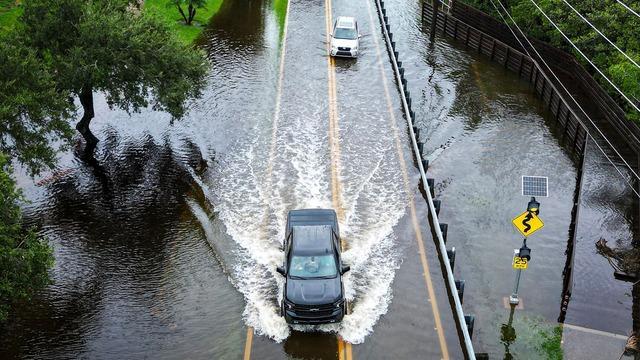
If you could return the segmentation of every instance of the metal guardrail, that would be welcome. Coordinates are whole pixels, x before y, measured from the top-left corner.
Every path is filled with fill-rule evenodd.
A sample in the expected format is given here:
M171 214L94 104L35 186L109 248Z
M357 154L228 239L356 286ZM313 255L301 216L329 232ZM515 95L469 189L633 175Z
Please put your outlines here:
M410 108L405 91L402 84L406 84L406 81L401 73L397 58L398 54L395 50L395 43L391 42L390 28L382 0L375 0L376 4L378 15L382 25L382 30L394 72L401 97L403 109L407 120L413 151L416 158L424 189L426 193L429 210L433 222L433 226L438 242L438 248L440 255L443 260L446 273L446 280L447 286L454 300L455 316L459 329L462 333L467 357L472 360L476 359L470 335L467 326L459 295L456 289L455 279L453 273L445 242L438 217L431 190L426 175L426 170L423 165L421 153L413 126L413 113Z

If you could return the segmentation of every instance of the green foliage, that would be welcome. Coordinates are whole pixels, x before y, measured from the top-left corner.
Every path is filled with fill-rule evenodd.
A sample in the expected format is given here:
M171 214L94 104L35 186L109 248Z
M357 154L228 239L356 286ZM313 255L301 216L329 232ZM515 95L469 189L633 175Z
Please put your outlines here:
M15 0L0 0L0 33L7 32L14 28L16 24L18 19L22 12L22 7L18 6Z
M562 338L562 327L558 325L554 327L551 331L540 330L538 334L542 340L541 345L540 343L539 348L540 352L544 355L547 360L563 360L563 353L561 344Z
M73 105L68 99L69 93L56 90L54 79L46 67L37 57L33 50L21 44L21 40L12 33L0 35L0 96L0 152L23 163L34 175L46 167L53 167L57 149L51 146L52 140L66 146L73 133L71 128L66 120L72 115Z
M640 70L621 54L585 22L561 0L536 0L536 2L558 26L598 67L610 79L636 104L640 104ZM569 1L573 7L635 61L640 63L640 19L613 0L603 0L601 1ZM626 112L629 119L640 121L640 114L610 86L562 36L532 3L531 0L502 0L519 26L531 36L550 43L573 54L610 94ZM463 0L468 4L486 12L501 20L490 0ZM627 5L640 13L640 2L626 1ZM492 0L498 5L497 0Z
M195 17L191 26L185 24L183 19L175 6L167 6L167 0L145 0L144 7L144 11L152 13L160 18L184 44L190 45L196 40L204 28L203 26L207 24L210 18L218 12L223 0L206 0L206 4L203 8L199 9Z
M153 14L145 11L139 14L127 11L127 1L41 0L25 0L22 20L23 36L41 60L47 63L55 74L56 89L80 96L82 90L104 92L109 106L135 113L144 107L151 106L156 110L167 111L175 118L180 118L186 113L186 100L200 96L207 68L206 60L202 52L181 43L161 20Z
M281 38L284 33L284 27L286 19L287 12L288 0L273 0L273 7L276 17L278 21L279 29L279 34Z
M53 265L53 258L51 249L44 240L37 235L32 229L24 229L21 220L21 213L17 202L21 200L21 196L15 187L15 183L10 175L11 170L8 166L8 159L0 154L0 322L6 320L12 304L17 301L29 300L34 293L50 282L47 270Z

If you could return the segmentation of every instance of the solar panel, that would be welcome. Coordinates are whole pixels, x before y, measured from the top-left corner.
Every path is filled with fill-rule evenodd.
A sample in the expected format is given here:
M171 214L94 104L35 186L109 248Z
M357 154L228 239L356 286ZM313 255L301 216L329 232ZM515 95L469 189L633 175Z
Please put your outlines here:
M535 196L548 197L548 178L539 176L522 176L522 196Z

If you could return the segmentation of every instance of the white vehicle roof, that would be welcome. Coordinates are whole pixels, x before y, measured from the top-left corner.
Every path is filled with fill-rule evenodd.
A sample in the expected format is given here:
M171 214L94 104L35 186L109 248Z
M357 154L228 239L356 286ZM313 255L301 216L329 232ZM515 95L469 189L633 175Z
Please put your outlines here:
M341 16L337 18L336 23L336 27L343 28L355 28L355 25L356 21L354 17L351 17Z

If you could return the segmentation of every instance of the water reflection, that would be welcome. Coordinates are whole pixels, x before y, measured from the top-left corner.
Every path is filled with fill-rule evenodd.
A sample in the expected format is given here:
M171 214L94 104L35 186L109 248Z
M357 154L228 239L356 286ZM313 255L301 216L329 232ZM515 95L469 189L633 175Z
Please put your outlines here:
M284 342L284 352L292 359L335 359L338 352L338 344L335 335L331 334L325 334L302 332L293 332L291 336Z
M30 303L18 309L15 320L5 329L0 353L3 358L23 357L32 354L45 354L49 357L65 357L64 353L84 351L89 338L93 338L102 332L119 331L119 316L141 316L147 320L136 324L130 323L126 328L135 328L142 333L163 328L171 330L175 325L168 314L162 314L169 300L163 290L167 285L163 276L171 262L171 256L169 239L184 211L184 194L192 187L186 167L200 152L196 150L186 159L177 159L168 141L157 143L151 137L125 141L117 134L110 134L105 141L105 150L99 160L104 173L96 177L93 168L78 161L76 171L47 185L45 202L32 204L27 212L28 223L39 226L55 247L56 264L53 273L55 283Z

